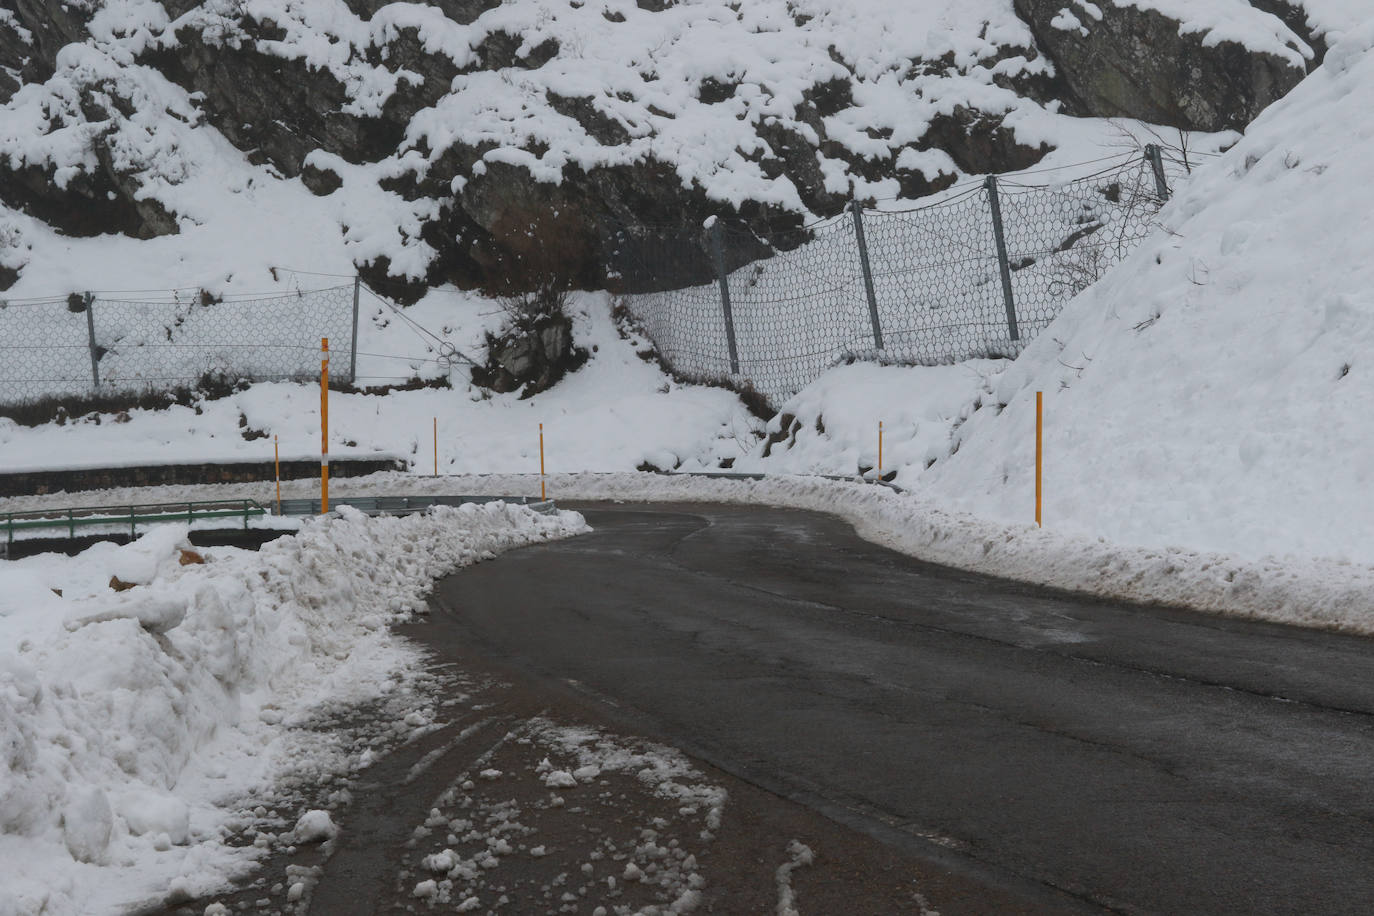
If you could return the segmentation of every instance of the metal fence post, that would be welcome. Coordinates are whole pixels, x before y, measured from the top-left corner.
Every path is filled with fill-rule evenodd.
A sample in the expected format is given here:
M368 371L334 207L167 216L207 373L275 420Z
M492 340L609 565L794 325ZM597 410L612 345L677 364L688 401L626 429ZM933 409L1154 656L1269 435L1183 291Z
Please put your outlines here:
M1167 183L1162 160L1161 148L1156 144L1147 144L1145 148L1145 155L1152 168L1156 186L1157 197L1162 202L1167 202L1170 198L1170 193Z
M739 362L724 250L723 239L723 224L716 218L711 225L709 231L715 265L718 278L731 371L735 375L739 374Z
M863 225L862 208L857 200L851 202L850 206L863 276L873 335L876 349L882 350L884 346L873 281L869 256Z
M85 311L87 316L88 336L88 345L91 364L91 369L93 384L93 390L98 394L100 386L98 363L99 356L96 343L93 316L94 295L87 291L84 295Z
M996 177L989 174L984 185L988 193L1005 307L1010 339L1014 341L1019 340L1019 332L1016 318L1012 284Z
M360 292L361 282L360 277L355 275L352 302L352 326L350 356L350 368L349 383L356 386L357 378L356 374Z

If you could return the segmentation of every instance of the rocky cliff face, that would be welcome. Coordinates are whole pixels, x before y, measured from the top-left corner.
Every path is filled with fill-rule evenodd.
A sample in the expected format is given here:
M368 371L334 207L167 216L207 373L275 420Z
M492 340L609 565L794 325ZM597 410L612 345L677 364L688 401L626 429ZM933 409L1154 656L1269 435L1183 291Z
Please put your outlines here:
M377 0L11 0L0 14L0 201L72 236L115 232L144 239L177 232L186 217L176 189L203 163L191 156L192 140L211 129L282 180L299 179L317 195L340 203L341 231L364 274L404 300L441 281L509 293L553 269L579 285L626 287L696 279L706 265L689 260L651 279L636 265L658 239L696 230L712 214L767 234L837 212L849 198L920 197L967 175L1025 168L1049 152L1065 118L1131 118L1188 130L1239 129L1297 83L1321 57L1322 37L1297 0L1209 0L1189 5L1159 0L926 0L913 4L763 0L732 6L718 0L452 0L387 4ZM374 216L352 201L381 200L404 216L385 245L359 227ZM21 258L6 255L0 226L0 268L17 277Z
M1055 62L1073 108L1087 115L1133 118L1192 131L1242 130L1258 113L1298 83L1316 56L1310 33L1305 40L1275 15L1266 24L1276 42L1271 50L1257 50L1235 39L1200 30L1190 32L1185 25L1150 7L1129 5L1099 7L1084 3L1067 6L1060 0L1015 0L1017 12L1030 24L1038 42Z

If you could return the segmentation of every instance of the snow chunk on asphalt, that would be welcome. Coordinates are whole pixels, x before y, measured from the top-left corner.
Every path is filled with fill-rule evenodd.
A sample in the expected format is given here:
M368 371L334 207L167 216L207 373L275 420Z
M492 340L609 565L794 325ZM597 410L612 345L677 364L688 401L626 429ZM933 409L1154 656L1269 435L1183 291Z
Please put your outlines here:
M323 842L334 838L338 834L339 829L327 811L315 809L301 815L297 822L294 834L297 843L304 843Z
M425 857L422 862L422 866L425 870L436 873L447 873L458 865L458 857L452 849L446 849L440 852Z
M779 866L775 873L779 897L776 911L779 916L799 916L792 884L792 873L798 868L810 865L814 862L814 852L807 846L794 838L789 844L787 850L790 856L790 861Z
M550 788L563 788L574 787L577 785L577 781L572 774L565 770L556 770L547 774L543 779L544 785Z

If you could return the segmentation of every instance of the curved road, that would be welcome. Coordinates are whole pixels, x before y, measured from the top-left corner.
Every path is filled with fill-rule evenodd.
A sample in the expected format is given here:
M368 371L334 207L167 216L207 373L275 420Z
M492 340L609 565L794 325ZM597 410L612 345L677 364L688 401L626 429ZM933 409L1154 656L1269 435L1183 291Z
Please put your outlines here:
M609 714L649 731L725 769L911 851L981 873L1072 909L1178 914L1369 913L1374 906L1374 642L1359 638L1094 601L930 566L862 541L842 521L790 510L693 505L645 507L583 506L595 534L507 554L440 582L435 601L479 654L536 678L570 684L600 701Z

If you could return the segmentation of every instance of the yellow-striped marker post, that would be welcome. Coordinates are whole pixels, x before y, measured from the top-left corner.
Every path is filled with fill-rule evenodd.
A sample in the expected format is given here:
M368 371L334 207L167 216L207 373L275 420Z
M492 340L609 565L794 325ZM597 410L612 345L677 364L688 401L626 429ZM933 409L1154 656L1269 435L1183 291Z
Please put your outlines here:
M879 480L882 480L883 470L883 423L880 419L878 426L878 462L877 467Z
M328 407L329 363L329 345L328 338L322 338L321 348L322 352L321 367L321 513L329 513Z
M1035 520L1038 527L1042 527L1042 500L1043 490L1042 483L1043 461L1043 392L1037 390L1036 395L1035 461Z
M546 500L545 477L544 435L543 430L543 424L539 423L540 468L541 501Z
M281 497L280 474L279 443L278 435L274 435L274 461L276 484L276 492L277 514L281 516Z

